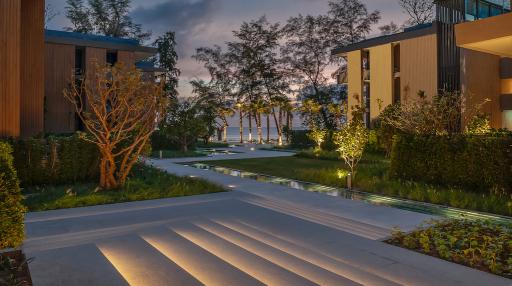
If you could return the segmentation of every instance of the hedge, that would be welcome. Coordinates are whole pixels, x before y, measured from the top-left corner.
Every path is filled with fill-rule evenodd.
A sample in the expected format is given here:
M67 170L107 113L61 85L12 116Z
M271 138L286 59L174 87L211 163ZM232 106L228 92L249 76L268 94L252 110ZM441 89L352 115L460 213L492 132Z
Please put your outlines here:
M485 192L492 190L512 193L512 137L491 137L462 135L446 136L417 136L401 134L395 136L392 149L390 173L392 177L409 180L420 181L440 185L461 187L472 191Z
M289 131L290 141L289 148L296 149L307 149L315 147L316 143L308 137L309 130L293 130ZM335 146L333 142L332 137L333 133L329 131L322 145L322 150L332 151L335 150Z
M14 151L14 165L18 173L22 186L45 185L53 185L88 181L97 179L99 175L99 165L100 157L99 152L95 144L90 143L82 139L79 133L66 137L49 137L45 139L33 139L17 140L12 142Z
M22 203L22 197L16 172L13 166L12 147L8 144L0 141L0 249L7 248L13 248L22 244L24 237L24 218L25 208Z

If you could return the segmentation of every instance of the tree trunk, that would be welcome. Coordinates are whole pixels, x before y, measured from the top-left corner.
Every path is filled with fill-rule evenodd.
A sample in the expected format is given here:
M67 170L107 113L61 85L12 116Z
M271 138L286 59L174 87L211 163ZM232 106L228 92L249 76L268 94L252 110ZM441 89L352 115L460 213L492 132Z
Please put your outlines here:
M290 135L293 129L293 120L291 111L287 111L287 123L288 127L287 140L288 145L290 142Z
M273 116L275 122L278 135L278 146L282 146L282 113L280 109L279 112L279 121L278 119L274 108L272 108L272 112Z
M243 113L240 107L239 112L239 126L240 138L240 142L242 145L244 141L243 140Z
M262 124L261 119L261 113L258 112L256 115L257 121L257 126L258 140L258 144L263 144Z
M224 124L223 129L223 142L227 143L228 142L227 137L227 131L228 125L226 124Z
M266 114L267 132L267 137L266 139L267 143L270 143L270 114L268 113Z
M182 139L182 151L184 152L188 152L188 142L186 138L186 137Z
M252 112L250 111L249 110L248 117L249 123L248 121L249 127L249 135L248 139L249 143L252 143Z

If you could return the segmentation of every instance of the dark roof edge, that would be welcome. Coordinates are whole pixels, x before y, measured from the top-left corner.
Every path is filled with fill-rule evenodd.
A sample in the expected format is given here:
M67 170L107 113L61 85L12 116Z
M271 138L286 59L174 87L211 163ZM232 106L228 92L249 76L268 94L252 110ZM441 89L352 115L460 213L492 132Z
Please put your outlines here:
M71 32L49 30L45 30L45 43L63 44L79 46L100 48L120 50L124 51L141 52L155 54L157 53L157 49L153 47L141 46L137 40L131 39L117 38L99 35L83 34Z
M431 34L437 33L437 22L432 22L434 23L420 25L422 26L408 28L404 31L399 33L388 35L381 36L368 39L352 44L335 48L331 52L332 55L336 55L352 51L359 50L371 47L385 44L404 40L423 36Z

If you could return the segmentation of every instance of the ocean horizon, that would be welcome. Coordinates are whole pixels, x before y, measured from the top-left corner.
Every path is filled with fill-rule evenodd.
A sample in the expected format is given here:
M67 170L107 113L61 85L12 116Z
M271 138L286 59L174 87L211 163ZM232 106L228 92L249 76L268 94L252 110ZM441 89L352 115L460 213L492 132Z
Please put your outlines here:
M240 134L239 132L240 128L238 127L228 127L227 130L227 138L228 142L239 142L240 140ZM270 136L269 136L271 140L277 140L278 138L277 128L275 127L270 127L269 132L270 130ZM244 127L243 133L244 137L244 141L247 141L249 137L249 129L248 127ZM257 132L258 132L256 127L252 127L252 136L253 140L257 139ZM262 127L263 140L267 140L267 129L266 127ZM296 130L300 130L304 128L302 128L293 128ZM217 139L217 136L214 136L214 139Z

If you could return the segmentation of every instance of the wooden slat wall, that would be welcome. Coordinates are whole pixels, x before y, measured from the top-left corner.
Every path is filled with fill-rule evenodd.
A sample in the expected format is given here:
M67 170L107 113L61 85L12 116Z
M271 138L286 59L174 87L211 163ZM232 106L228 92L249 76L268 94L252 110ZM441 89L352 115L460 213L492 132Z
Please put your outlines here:
M438 87L437 38L436 34L424 36L400 41L400 66L401 88L401 101L404 102L417 99L417 94L420 90L425 91L428 97L431 97L438 92Z
M49 44L48 42L45 49L46 53L45 60L45 110L45 131L51 133L65 133L75 131L75 110L71 103L64 97L63 92L71 82L75 64L75 47L71 45Z
M487 98L492 101L485 105L481 111L490 116L491 128L502 128L502 115L500 105L500 91L501 87L500 72L500 57L498 56L466 49L461 49L461 91L467 96L468 100L466 104L469 106L481 103Z
M356 97L361 101L362 93L362 57L362 52L359 50L347 53L347 57L348 65L347 63L348 71L348 118L350 121L352 116L351 111L351 107L360 104Z
M96 62L100 67L104 67L106 63L106 49L89 47L86 47L86 51L85 55L86 59L86 76L91 78L94 74L94 66Z
M393 103L393 69L392 54L393 50L391 44L387 44L378 46L369 49L370 55L370 116L371 120L376 119L382 110L387 106ZM379 99L381 103L379 107Z
M13 136L20 136L20 40L21 28L20 24L21 14L21 2L18 0L1 0L0 3L0 137Z
M43 132L44 124L44 52L43 54L44 46L44 0L22 0L21 15L23 22L21 26L21 61L20 65L21 69L21 95L20 112L21 136L26 137L33 136Z
M133 52L127 51L118 51L118 61L119 63L123 63L126 67L133 66L135 63L135 57Z

